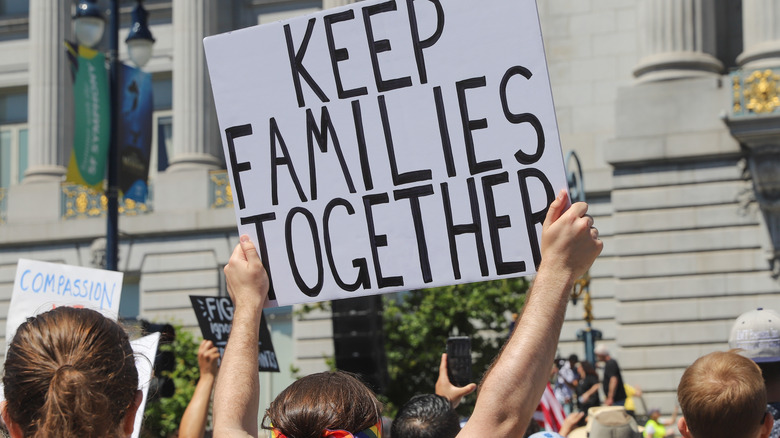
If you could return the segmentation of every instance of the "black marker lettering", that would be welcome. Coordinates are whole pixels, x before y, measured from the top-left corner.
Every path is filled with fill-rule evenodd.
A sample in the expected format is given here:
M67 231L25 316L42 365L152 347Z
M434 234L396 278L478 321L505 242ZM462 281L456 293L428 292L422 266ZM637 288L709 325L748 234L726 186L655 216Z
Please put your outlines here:
M496 216L495 200L493 194L493 186L508 182L508 172L501 173L482 177L483 193L485 200L489 233L491 240L494 260L498 275L510 274L525 271L525 261L504 262L501 250L501 243L499 233L500 228L507 228L511 226L510 218L508 215Z
M332 251L332 244L330 236L330 219L333 209L338 206L344 207L349 215L353 215L355 211L351 204L343 198L335 198L328 203L324 211L323 218L323 227L325 251L329 265L335 281L340 288L346 291L352 292L361 287L364 289L370 289L371 285L366 258L352 259L352 266L358 269L358 274L354 283L349 284L345 283L337 271Z
M465 141L467 158L471 175L503 168L500 159L479 162L476 157L474 141L472 131L480 129L484 129L488 127L488 123L486 118L471 120L469 118L468 110L465 93L466 90L486 86L486 78L484 76L464 80L457 82L456 86Z
M386 277L382 276L381 266L379 261L378 248L388 246L387 235L376 235L373 217L372 205L389 203L389 198L387 193L378 194L368 195L363 197L364 206L369 237L377 280L379 288L398 286L403 286L404 282L402 276Z
M331 24L354 19L354 10L349 9L339 13L327 15L324 18L325 31L335 80L339 99L344 99L368 94L367 88L363 87L346 90L343 89L343 85L338 67L338 62L348 60L349 54L347 48L336 48Z
M421 271L424 283L428 283L432 282L432 276L428 253L427 244L425 236L419 198L423 196L428 196L434 194L433 185L428 185L415 187L404 189L394 190L394 200L405 199L409 200L416 235Z
M294 207L288 213L285 223L285 237L287 254L294 280L300 291L310 297L314 297L318 296L322 288L324 280L324 272L322 260L321 247L318 234L316 222L311 212L304 208L300 207ZM293 246L292 223L295 215L300 213L305 217L309 226L314 247L315 259L317 267L317 282L313 287L309 287L305 282L300 274Z
M442 34L444 25L444 13L443 8L439 0L428 0L435 5L437 18L436 28L433 34L425 40L420 41L418 26L414 5L413 4L414 0L407 0L407 4L412 40L421 84L427 84L427 73L426 71L423 50L432 46L438 41Z
M373 189L373 185L368 154L367 151L366 143L362 118L362 113L359 101L355 99L352 103L353 118L355 126L360 162L365 190L368 191Z
M531 78L532 74L529 70L521 66L514 66L508 70L503 77L500 86L500 95L503 111L507 120L514 124L526 123L530 123L535 130L537 135L537 145L536 152L530 155L525 153L520 149L514 154L515 158L519 163L528 165L537 162L541 157L545 148L545 138L543 129L539 120L535 115L528 113L515 114L511 112L509 108L506 89L510 78L515 75L521 75L527 79Z
M472 218L472 223L454 225L450 196L447 183L441 183L443 205L446 220L452 266L455 279L461 278L456 240L455 237L462 234L474 234L481 275L485 277L489 275L481 225L481 219L479 210L479 206L474 178L467 178L467 182Z
M245 209L245 201L243 193L243 187L241 181L240 172L250 170L251 166L250 162L244 162L238 163L235 148L234 139L240 137L252 135L252 129L251 124L246 124L230 127L225 130L230 160L230 165L235 185L235 194L238 200L239 209Z
M302 63L304 57L312 34L316 18L311 18L308 23L306 32L297 53L293 46L292 36L289 23L284 25L284 29L292 75L299 107L305 107L305 102L300 82L300 76L304 79L322 102L329 102L329 100L323 91L308 72Z
M339 142L337 135L333 126L329 112L326 106L323 106L321 110L321 121L318 129L316 120L310 108L306 110L307 119L308 152L310 177L311 199L317 200L317 186L316 167L314 155L314 141L316 141L322 154L327 152L328 136L332 137L333 141L333 147L337 156L348 188L351 194L356 192L356 191Z
M269 287L268 298L271 300L276 300L271 272L271 262L269 258L266 243L263 224L264 222L274 220L277 218L274 212L247 217L242 217L240 221L242 225L250 224L251 223L255 225L256 232L259 242L257 242L261 258L267 274L269 282Z
M521 192L521 198L523 203L525 219L535 266L538 267L541 261L541 256L539 244L539 239L537 234L536 225L543 223L551 202L556 198L551 184L545 174L537 168L527 168L518 171L518 175ZM538 179L544 187L547 199L545 204L546 208L533 213L532 209L527 179L532 177Z
M287 166L296 189L302 202L307 202L306 198L299 181L292 162L289 156L288 150L280 132L275 118L271 118L269 122L270 126L271 176L272 204L277 206L278 204L277 166L283 165ZM277 138L279 142L282 152L282 157L277 158L276 143Z
M400 88L408 87L412 85L411 77L410 76L388 80L384 80L380 70L378 58L378 53L386 52L391 50L391 45L389 40L385 39L377 41L374 38L373 30L371 22L371 16L381 13L397 10L397 8L395 0L391 0L386 2L372 5L363 8L363 13L364 21L375 81L379 92L384 92Z
M430 169L413 171L406 172L399 174L391 130L389 124L389 119L385 99L383 95L377 96L385 140L392 176L394 186L397 186L410 183L428 180L432 180L432 173Z
M434 98L437 112L437 116L444 157L448 176L453 177L457 175L453 158L452 147L447 124L446 113L441 91L441 87L439 86L433 88L434 94Z

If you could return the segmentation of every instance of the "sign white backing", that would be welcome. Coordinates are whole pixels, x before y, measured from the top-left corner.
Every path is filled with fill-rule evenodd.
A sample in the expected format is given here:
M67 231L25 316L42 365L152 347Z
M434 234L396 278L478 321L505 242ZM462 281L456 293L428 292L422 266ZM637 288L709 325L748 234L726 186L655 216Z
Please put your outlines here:
M284 305L531 274L540 260L539 237L546 209L559 190L567 186L535 0L368 0L298 18L234 31L204 40L239 230L259 242L261 256L271 277L273 304Z
M59 306L81 307L93 309L113 320L117 320L122 288L123 273L118 272L23 259L19 259L8 313L6 329L6 345L10 344L16 330L26 319Z

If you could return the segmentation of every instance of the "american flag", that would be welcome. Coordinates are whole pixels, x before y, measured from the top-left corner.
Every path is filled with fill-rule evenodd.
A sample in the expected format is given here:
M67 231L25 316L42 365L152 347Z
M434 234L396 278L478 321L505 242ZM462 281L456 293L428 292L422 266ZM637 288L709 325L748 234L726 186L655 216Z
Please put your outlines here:
M562 406L555 396L551 385L548 382L540 402L534 414L533 418L542 427L547 431L558 432L563 424L565 418L565 414Z

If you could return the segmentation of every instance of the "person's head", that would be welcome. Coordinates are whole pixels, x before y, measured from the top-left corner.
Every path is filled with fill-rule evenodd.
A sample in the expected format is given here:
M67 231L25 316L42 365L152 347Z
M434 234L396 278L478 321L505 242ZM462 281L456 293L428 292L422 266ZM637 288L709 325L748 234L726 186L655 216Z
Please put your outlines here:
M729 348L738 349L740 354L756 362L761 369L763 377L767 387L769 402L780 402L780 315L775 310L759 308L744 313L739 316L732 327L729 339Z
M382 405L371 390L354 375L341 371L312 374L297 380L280 393L266 410L263 427L267 429L274 429L277 435L299 438L320 438L325 430L344 430L356 434L372 427L381 421Z
M115 322L92 310L67 307L60 307L28 319L17 330L7 352L3 380L6 402L2 415L13 437L122 437L131 435L136 411L141 400L135 359L126 332Z
M454 438L460 431L459 417L447 398L434 394L421 394L413 397L400 408L393 422L391 436L395 438Z
M657 422L661 416L660 411L658 408L652 408L648 413L649 417L652 419Z
M602 361L609 360L610 358L610 353L608 347L604 344L602 343L597 345L594 350L594 353L597 357L598 361Z
M677 389L678 400L684 417L679 420L678 425L680 432L687 438L751 438L768 436L773 422L772 417L766 412L767 396L760 370L754 362L732 351L712 353L699 358L684 372Z
M579 361L577 354L571 354L568 359L571 368L574 368L575 366Z
M583 378L589 375L598 376L595 367L590 362L586 361L582 361L578 363L577 368L579 374Z

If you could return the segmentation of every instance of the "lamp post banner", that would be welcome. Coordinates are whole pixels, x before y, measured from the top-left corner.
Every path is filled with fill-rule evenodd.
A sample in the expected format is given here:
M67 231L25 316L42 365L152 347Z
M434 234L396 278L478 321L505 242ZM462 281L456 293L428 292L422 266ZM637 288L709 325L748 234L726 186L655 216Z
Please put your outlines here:
M540 26L535 0L368 0L304 16L205 38L204 43L239 229L257 243L271 282L270 305L287 305L532 274L541 259L539 245L543 219L557 192L567 186Z
M65 42L74 83L74 142L66 176L68 182L89 187L95 190L102 190L110 141L110 101L108 79L105 64L105 56L101 53L83 46Z
M141 203L146 202L148 191L147 181L148 177L151 149L153 99L151 74L125 64L121 64L119 76L120 85L119 102L121 111L118 122L119 132L119 188L125 197Z

